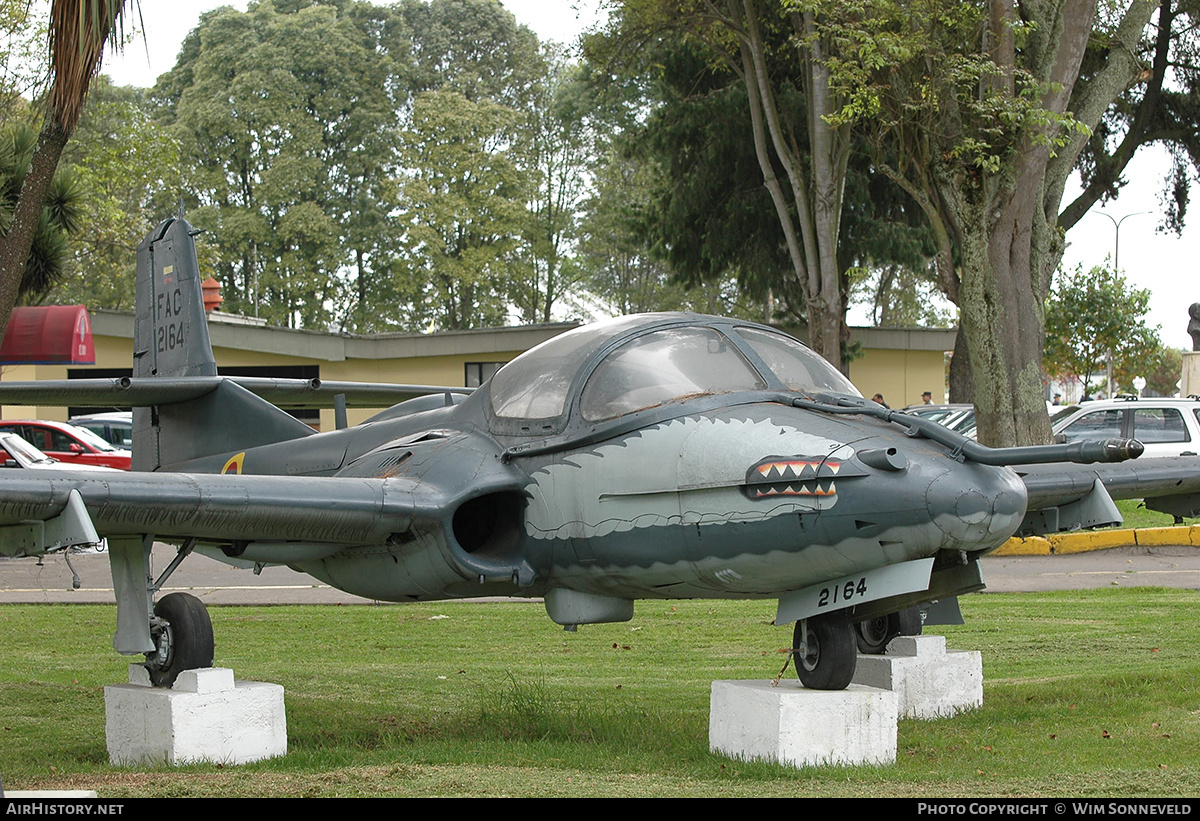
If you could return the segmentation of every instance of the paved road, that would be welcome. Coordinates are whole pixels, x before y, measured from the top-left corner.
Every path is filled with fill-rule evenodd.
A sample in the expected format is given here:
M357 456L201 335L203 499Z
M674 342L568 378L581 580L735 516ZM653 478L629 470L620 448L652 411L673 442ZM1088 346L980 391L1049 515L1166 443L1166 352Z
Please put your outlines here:
M1192 547L1130 547L1067 555L987 557L983 561L983 575L991 592L1015 592L1096 588L1112 586L1153 586L1200 589L1200 549ZM258 576L197 554L187 559L168 581L162 592L185 589L210 604L337 604L370 603L364 599L344 593L284 567L269 567ZM33 559L0 560L0 603L35 602L114 603L107 555L85 554L71 557L80 579L80 589L72 589L72 573L61 556L47 557L40 565ZM155 548L153 565L157 573L167 566L175 551L167 546Z

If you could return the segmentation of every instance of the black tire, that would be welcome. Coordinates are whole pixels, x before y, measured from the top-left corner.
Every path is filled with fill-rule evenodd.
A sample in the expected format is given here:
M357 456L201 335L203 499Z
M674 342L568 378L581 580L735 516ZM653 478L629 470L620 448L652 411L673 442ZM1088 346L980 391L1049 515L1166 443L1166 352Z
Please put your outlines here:
M857 660L855 633L846 611L839 611L809 618L807 622L808 646L806 653L795 652L794 658L797 674L802 684L809 689L828 690L842 690L848 686L853 677ZM793 647L798 649L802 636L802 622L797 622L795 629Z
M921 635L923 630L923 620L920 607L913 606L900 611L894 615L896 619L896 623L897 635L906 636L912 636Z
M172 593L161 598L154 607L154 614L165 622L161 630L154 632L154 639L158 652L147 655L146 666L153 684L159 687L171 687L181 671L211 667L214 656L214 639L211 621L205 605L196 597L186 593Z
M864 654L876 655L884 653L889 642L897 636L921 635L923 625L919 606L913 606L897 612L859 622L854 625L857 646L859 651Z

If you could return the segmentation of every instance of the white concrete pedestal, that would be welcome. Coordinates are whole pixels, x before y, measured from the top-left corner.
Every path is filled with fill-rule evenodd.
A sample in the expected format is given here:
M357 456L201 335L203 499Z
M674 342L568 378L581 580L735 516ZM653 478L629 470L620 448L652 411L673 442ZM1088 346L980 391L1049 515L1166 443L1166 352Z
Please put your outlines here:
M130 684L105 686L107 746L112 764L163 763L173 764L195 761L241 764L286 754L287 749L284 692L281 685L257 682L234 681L232 669L211 668L181 672L172 689L152 687L144 667L130 664Z
M897 696L893 693L852 684L844 691L808 690L795 680L781 680L777 687L770 681L715 681L712 685L710 707L710 750L740 759L768 759L799 766L825 764L886 764L895 762L897 742Z
M981 707L983 700L982 656L979 651L947 651L944 635L899 636L890 642L885 655L859 655L853 683L893 691L898 695L898 712L901 717L925 719L951 716L962 711Z

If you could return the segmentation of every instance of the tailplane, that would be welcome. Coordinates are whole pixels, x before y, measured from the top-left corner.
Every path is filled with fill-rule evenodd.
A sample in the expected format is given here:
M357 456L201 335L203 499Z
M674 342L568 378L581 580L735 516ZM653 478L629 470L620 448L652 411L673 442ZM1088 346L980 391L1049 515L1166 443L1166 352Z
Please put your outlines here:
M184 218L172 218L162 223L139 245L137 259L136 299L137 313L134 338L133 375L137 379L157 380L217 376L217 368L210 340L194 241L197 232ZM135 408L133 431L133 469L151 470L178 465L195 459L312 435L312 428L232 382L219 381L212 390L193 400Z

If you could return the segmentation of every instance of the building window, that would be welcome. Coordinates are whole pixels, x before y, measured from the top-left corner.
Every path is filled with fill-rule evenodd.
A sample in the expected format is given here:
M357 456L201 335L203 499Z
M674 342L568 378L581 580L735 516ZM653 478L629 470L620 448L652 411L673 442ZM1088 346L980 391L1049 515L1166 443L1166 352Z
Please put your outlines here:
M478 387L493 376L506 362L465 362L465 387Z

